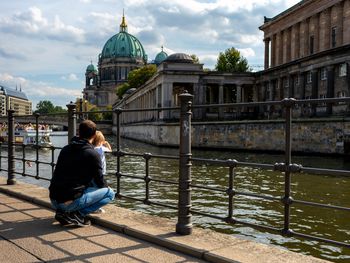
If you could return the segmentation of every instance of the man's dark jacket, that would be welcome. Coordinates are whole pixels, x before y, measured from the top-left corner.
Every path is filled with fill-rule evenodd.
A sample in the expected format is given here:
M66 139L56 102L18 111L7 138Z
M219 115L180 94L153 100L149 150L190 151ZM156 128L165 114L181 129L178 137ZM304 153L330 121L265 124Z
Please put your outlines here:
M101 158L90 143L86 139L72 138L71 144L64 146L59 155L49 189L50 193L50 198L57 201L59 203L61 203L78 198L82 195L84 190L91 185L93 179L98 188L107 187L107 185L103 178Z

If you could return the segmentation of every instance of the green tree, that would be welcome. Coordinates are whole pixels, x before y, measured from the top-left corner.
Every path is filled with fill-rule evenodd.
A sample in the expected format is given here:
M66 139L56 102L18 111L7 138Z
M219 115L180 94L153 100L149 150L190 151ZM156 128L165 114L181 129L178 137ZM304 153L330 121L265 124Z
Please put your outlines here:
M67 112L67 109L65 109L60 106L55 106L54 109L54 113L63 113Z
M238 50L233 47L225 50L225 52L220 52L219 57L218 55L217 63L215 67L216 70L222 72L246 72L251 71L251 69L248 64L247 59L242 56Z
M113 114L112 112L105 112L107 113L103 113L102 116L103 120L112 120ZM112 106L110 105L108 105L105 110L110 111L112 111Z
M133 70L128 74L128 79L127 83L121 84L123 85L118 86L116 92L120 100L127 90L133 88L137 88L141 86L149 80L152 76L156 74L157 70L157 69L156 65L152 64Z
M141 86L145 83L156 73L157 69L156 65L152 64L139 68L134 70L130 72L128 76L128 80L129 88L137 88Z
M37 105L36 104L36 109L35 113L45 114L50 113L54 113L55 107L52 102L47 100L42 100L44 101L39 101Z
M200 62L198 56L194 54L193 54L191 55L190 55L193 60L193 61L195 64L199 64Z
M117 88L117 92L116 92L118 97L120 98L118 99L122 99L122 97L129 88L130 90L130 85L127 83L123 83L123 84L118 86Z
M89 119L93 121L99 121L103 120L103 114L101 113L95 113L93 112L100 111L100 109L96 107L93 108L89 111L88 118Z

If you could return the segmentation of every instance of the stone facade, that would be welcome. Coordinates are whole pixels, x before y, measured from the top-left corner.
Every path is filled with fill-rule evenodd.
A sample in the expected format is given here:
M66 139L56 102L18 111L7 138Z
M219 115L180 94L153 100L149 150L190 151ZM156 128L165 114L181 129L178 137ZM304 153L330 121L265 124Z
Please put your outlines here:
M253 151L285 152L285 123L281 121L238 121L236 122L207 122L203 123L197 122L192 123L192 146L198 148L223 149ZM327 154L350 154L350 119L329 119L326 121L321 119L315 120L306 119L294 121L292 127L292 152ZM121 127L121 133L124 137L160 146L179 146L179 125L174 123L169 124L161 123L139 123L137 124L132 124Z

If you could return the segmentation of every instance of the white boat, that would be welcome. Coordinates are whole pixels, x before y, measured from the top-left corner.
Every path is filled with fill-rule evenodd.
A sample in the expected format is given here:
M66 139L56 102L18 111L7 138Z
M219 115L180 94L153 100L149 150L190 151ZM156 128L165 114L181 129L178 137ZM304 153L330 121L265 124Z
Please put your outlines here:
M22 130L15 130L15 143L23 144L26 145L37 145L36 141L37 131L34 129L24 129ZM41 148L43 149L50 149L48 148L52 146L52 144L50 136L53 130L49 129L40 129L42 130L38 130L38 145L45 148ZM8 132L6 131L1 131L0 136L2 139L2 141L7 141L8 136Z

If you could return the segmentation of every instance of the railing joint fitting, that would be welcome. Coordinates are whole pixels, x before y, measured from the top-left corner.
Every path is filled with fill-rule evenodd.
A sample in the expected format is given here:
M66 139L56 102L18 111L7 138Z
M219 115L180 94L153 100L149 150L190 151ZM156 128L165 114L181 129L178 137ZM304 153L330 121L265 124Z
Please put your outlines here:
M144 179L145 182L148 183L153 180L152 179L150 176L145 176Z
M122 176L122 174L120 172L116 172L116 177L120 179Z
M290 164L289 167L288 166L290 172L295 173L300 173L303 167L301 164L297 164L293 163L295 164Z
M296 99L292 98L285 98L280 102L282 102L282 106L291 108L292 107L295 105L296 101Z
M121 151L114 151L112 152L113 156L120 157L121 157L125 156L125 152Z
M234 218L230 217L226 217L225 220L226 223L232 224L236 224L236 220Z
M143 156L144 159L147 160L151 159L152 158L152 154L150 153L144 153Z
M116 108L114 111L115 113L119 115L120 114L122 113L122 108Z
M144 199L143 202L143 204L148 205L152 204L151 203L148 199Z
M283 204L287 205L291 205L294 201L294 199L293 198L289 196L290 197L284 197L286 196L282 197L280 198L282 199L280 199Z
M282 236L287 237L292 237L294 235L294 231L291 229L282 229L281 232Z
M238 161L235 159L228 159L226 162L227 166L231 168L237 167Z
M285 163L275 163L274 166L274 170L277 171L285 172L286 171L286 167Z
M235 189L228 188L226 191L226 194L230 196L231 197L235 196L236 194L236 193Z

